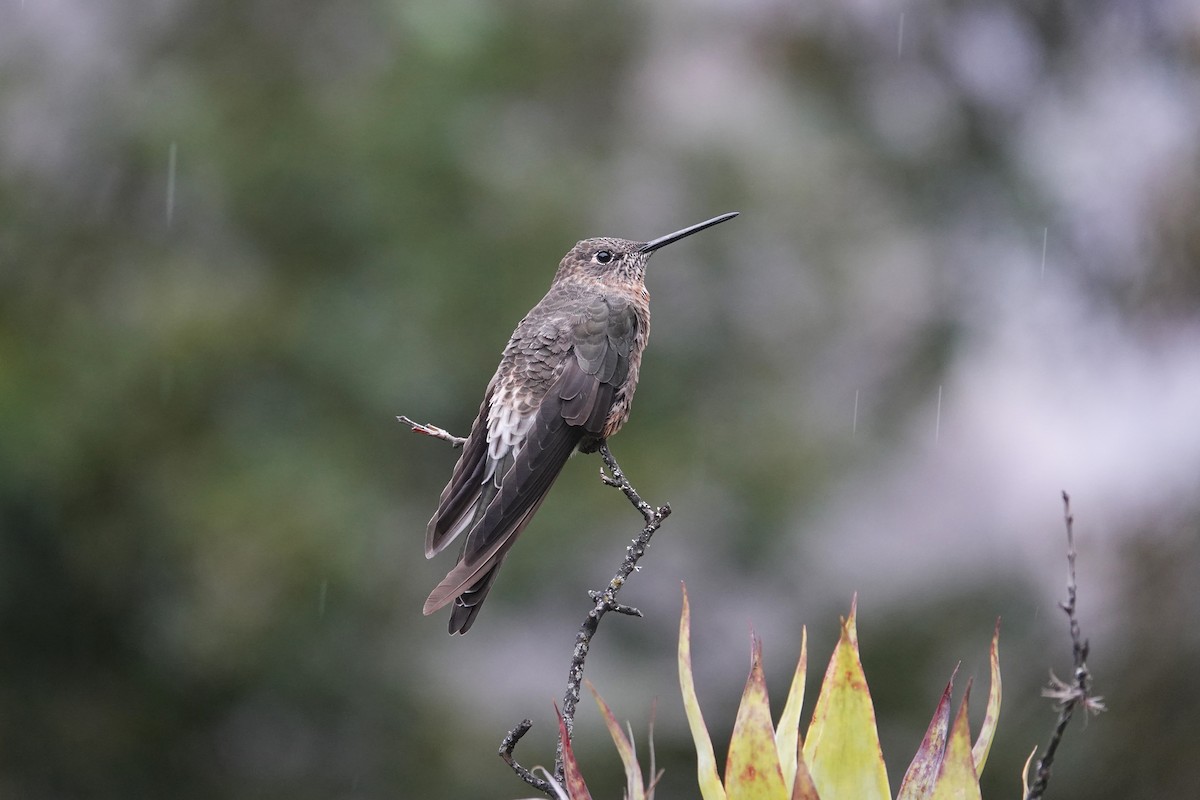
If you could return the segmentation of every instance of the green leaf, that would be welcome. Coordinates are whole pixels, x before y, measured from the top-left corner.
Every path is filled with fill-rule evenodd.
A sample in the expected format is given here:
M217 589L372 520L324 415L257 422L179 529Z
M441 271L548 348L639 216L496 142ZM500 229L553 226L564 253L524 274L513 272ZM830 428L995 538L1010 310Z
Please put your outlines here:
M858 651L856 625L856 597L848 619L843 620L840 640L831 659L821 687L803 749L804 756L820 796L826 800L890 800L890 790L877 732L873 707Z
M592 693L599 708L625 768L627 792L625 796L631 800L645 800L645 789L632 738L622 730L611 710L598 693L590 681L585 680L585 684Z
M936 708L923 740L903 779L896 800L925 800L931 795L944 755L950 722L950 704L954 678L958 670L956 666Z
M980 734L974 746L972 753L977 774L982 774L997 729L1002 695L998 653L998 647L1000 620L997 620L990 651L990 691L984 719L981 726Z
M821 800L802 753L798 751L796 763L796 769L791 796L792 800Z
M703 800L726 800L726 792L719 779L712 743L702 715L695 689L691 662L690 639L690 612L686 588L683 584L683 601L681 615L678 651L679 678L685 710L697 755L698 784Z
M729 800L787 800L789 793L785 787L771 716L764 673L761 662L761 642L752 635L752 664L733 729L725 773L725 788Z
M968 716L967 712L970 693L970 681L950 732L945 751L933 791L930 796L931 800L982 800L978 779L971 750L971 745Z
M785 786L793 786L797 770L797 761L802 759L799 753L800 743L799 727L806 681L807 659L807 630L802 625L802 638L800 655L776 734L776 740Z

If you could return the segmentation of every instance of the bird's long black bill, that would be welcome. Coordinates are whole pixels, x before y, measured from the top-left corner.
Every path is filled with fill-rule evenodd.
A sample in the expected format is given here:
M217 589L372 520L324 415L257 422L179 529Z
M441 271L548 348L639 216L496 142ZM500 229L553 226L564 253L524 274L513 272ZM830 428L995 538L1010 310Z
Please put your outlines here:
M738 216L739 212L729 212L648 242L641 246L640 251L644 253L649 253L698 232Z

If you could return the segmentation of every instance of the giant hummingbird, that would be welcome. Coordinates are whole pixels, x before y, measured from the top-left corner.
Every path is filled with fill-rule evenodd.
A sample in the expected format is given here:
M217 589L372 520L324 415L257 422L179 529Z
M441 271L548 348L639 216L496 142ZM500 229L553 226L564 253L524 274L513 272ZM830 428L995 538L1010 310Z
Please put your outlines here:
M424 602L426 616L453 602L449 633L466 633L473 624L509 550L540 507L573 450L592 453L627 422L650 327L649 295L644 282L647 261L656 250L738 215L732 211L648 242L599 237L580 241L562 259L547 294L521 319L503 352L456 465L427 528L425 552L430 559L465 532L459 561Z

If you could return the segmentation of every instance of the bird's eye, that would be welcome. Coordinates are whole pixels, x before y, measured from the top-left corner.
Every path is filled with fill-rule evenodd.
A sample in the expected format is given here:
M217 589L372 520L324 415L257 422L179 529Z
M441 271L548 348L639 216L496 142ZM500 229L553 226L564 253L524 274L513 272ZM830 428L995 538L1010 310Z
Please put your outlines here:
M609 263L613 259L613 254L607 250L600 250L593 256L598 263L605 264Z

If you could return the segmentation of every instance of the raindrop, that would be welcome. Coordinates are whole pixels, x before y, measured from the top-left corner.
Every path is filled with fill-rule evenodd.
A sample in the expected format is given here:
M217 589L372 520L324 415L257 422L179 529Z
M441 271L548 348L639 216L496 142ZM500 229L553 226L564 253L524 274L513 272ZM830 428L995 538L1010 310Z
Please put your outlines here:
M1044 278L1046 264L1046 260L1048 237L1048 227L1044 227L1041 269L1041 278Z
M177 143L172 141L169 148L167 185L166 196L166 218L168 226L172 225L174 208L177 153Z
M859 401L859 390L856 389L854 398L854 402L852 424L852 438L855 434L856 436Z
M939 385L938 390L935 424L935 445L940 441L940 421L942 406L942 393L943 389L942 385Z

